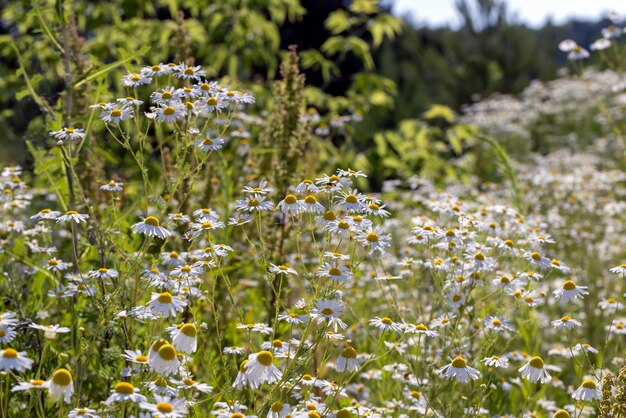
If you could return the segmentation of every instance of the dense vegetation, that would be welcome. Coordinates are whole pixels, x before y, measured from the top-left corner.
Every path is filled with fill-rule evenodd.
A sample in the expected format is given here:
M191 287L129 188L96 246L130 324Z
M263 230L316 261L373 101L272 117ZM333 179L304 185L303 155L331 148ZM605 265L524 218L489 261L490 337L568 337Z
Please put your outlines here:
M109 2L14 2L4 7L0 99L6 164L0 174L0 416L139 417L299 418L512 416L541 417L624 416L626 400L625 228L626 170L626 78L619 16L596 24L577 24L533 30L511 20L503 3L492 1L458 2L465 23L460 30L412 28L375 0L332 1L246 0L149 2L113 0Z

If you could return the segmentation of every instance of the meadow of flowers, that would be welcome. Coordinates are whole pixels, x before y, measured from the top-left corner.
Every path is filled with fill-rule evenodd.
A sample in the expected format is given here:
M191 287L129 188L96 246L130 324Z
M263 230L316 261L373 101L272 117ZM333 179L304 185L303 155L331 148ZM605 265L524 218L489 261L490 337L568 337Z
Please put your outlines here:
M546 140L512 162L515 182L437 182L417 176L386 181L378 194L367 191L367 173L347 167L313 172L310 136L338 135L362 117L358 110L328 121L306 105L294 50L282 67L282 80L273 86L274 106L260 107L253 93L208 79L202 66L183 63L151 63L121 76L116 87L100 86L85 121L58 118L51 127L47 149L33 149L34 171L7 165L1 172L0 266L0 416L292 418L407 417L547 417L626 416L626 263L626 166L619 120L624 118L626 75L613 71L581 71L551 83L531 85L520 97L498 96L468 107L462 119L518 151L539 134ZM588 57L588 52L569 41L560 46L574 61ZM592 49L610 51L618 30L613 26Z

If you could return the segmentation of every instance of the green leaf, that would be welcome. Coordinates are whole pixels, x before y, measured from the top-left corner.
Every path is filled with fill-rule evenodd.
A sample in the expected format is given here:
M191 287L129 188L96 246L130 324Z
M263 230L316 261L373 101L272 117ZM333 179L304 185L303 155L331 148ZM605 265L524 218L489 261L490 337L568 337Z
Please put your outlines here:
M340 9L333 12L329 14L328 18L325 20L324 25L331 33L332 35L336 35L350 29L351 25L350 17L346 11Z

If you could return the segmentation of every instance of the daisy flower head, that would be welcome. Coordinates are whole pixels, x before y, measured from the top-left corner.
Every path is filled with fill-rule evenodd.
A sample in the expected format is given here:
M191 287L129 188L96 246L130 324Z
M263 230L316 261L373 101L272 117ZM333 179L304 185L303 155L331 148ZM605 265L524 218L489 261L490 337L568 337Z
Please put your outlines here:
M317 198L313 194L309 194L301 201L302 209L302 213L311 213L320 214L325 212L325 207L318 202Z
M578 343L573 348L574 351L582 351L587 353L596 354L600 351L598 350L589 344L587 343Z
M602 395L601 389L597 382L592 379L585 379L573 394L571 395L573 399L580 401L590 401L598 399L601 399Z
M619 265L619 266L611 268L610 271L611 273L618 274L624 277L625 275L626 277L626 263L622 264Z
M153 417L164 418L182 418L188 414L188 410L186 406L186 399L178 399L165 396L154 395L154 403L142 402L139 404L140 408L149 411Z
M37 220L35 221L44 220L57 219L61 214L61 212L57 211L52 211L51 209L45 208L40 211L36 214L30 217L30 219Z
M159 106L151 108L151 112L146 114L150 119L154 119L158 122L174 122L178 120L182 119L187 115L187 111L184 105L180 104L182 103L172 101L166 104L160 104Z
M553 293L556 299L561 301L563 303L568 302L577 298L583 299L585 295L588 295L587 286L578 286L575 282L571 280L566 280L563 284L560 289L555 290Z
M608 48L612 45L610 39L604 38L600 38L593 42L590 46L590 50L595 51L599 51L604 50Z
M369 321L370 326L372 326L380 330L385 331L392 331L398 333L402 332L402 326L398 323L394 323L392 319L388 317L379 318L381 317L375 317Z
M33 361L27 357L25 351L19 352L12 348L5 348L4 350L0 350L0 370L9 371L24 372L32 367Z
M106 191L109 192L118 192L123 190L123 183L114 181L115 180L111 180L111 181L104 185L100 186L100 190Z
M288 194L283 200L278 203L277 207L283 214L290 215L297 215L301 212L303 208L302 206L302 202L299 201L296 196L292 194Z
M356 240L361 243L365 247L369 247L372 252L377 252L382 253L387 248L391 246L390 241L392 237L388 234L382 234L379 226L373 227L375 228L370 227L367 229L360 231L357 235Z
M120 124L118 123L124 121L134 118L134 114L131 106L118 106L114 104L109 106L102 107L102 111L98 117L106 123Z
M190 354L197 350L197 329L195 325L191 323L186 323L179 327L175 327L175 328L171 333L172 341L174 346L178 350L185 353Z
M152 236L164 239L171 236L171 232L164 228L160 226L159 221L156 217L152 216L148 216L142 221L133 225L131 230L135 233L143 234L150 237Z
M156 372L165 375L178 372L179 362L176 349L173 345L166 343L159 348L157 354L149 359L149 364L151 369Z
M49 394L54 397L57 403L62 397L65 403L71 403L71 398L74 392L74 386L71 374L67 369L61 368L54 372L48 382L48 386Z
M178 78L186 80L199 80L207 75L203 69L202 71L200 66L188 66L184 63L181 62L178 66L174 67L173 71L173 75Z
M48 270L53 271L64 271L68 269L71 265L72 264L64 262L54 257L47 261L45 268Z
M85 136L84 129L81 129L69 127L65 127L60 130L48 132L50 133L48 134L58 140L63 140L67 139L72 140L82 140Z
M179 297L168 292L164 292L162 293L153 293L152 298L148 305L150 309L154 314L163 316L164 317L176 316L178 312L182 312L187 303Z
M355 372L359 370L360 366L357 358L357 354L356 350L352 347L348 346L349 347L344 348L338 357L335 369L339 372L347 371L350 372Z
M29 328L40 330L44 331L44 337L47 339L55 339L58 333L66 333L70 332L70 328L66 327L62 327L58 324L54 325L41 325L32 323L34 324L29 324Z
M14 328L8 325L0 325L0 343L4 344L9 342L13 340L17 334L17 333Z
M57 217L56 219L57 223L60 222L74 222L78 224L82 223L86 223L86 221L89 217L89 215L85 214L80 214L75 211L71 210L69 211L68 211L63 215Z
M509 364L509 361L507 357L493 356L489 357L485 357L482 361L486 365L490 367L501 368L507 368Z
M144 395L139 394L139 389L134 387L134 385L128 382L118 382L113 389L111 394L104 403L108 406L112 405L114 403L122 403L128 401L135 403L139 403L148 401Z
M123 87L128 87L132 88L137 87L144 85L150 84L152 78L147 74L142 72L140 73L130 73L123 76L121 82Z
M79 407L71 410L68 415L68 418L100 418L100 416L96 413L97 411L93 409Z
M195 146L205 152L218 150L221 149L225 142L224 139L218 137L212 138L208 136L204 139L199 139L194 142Z
M88 274L89 279L90 278L94 278L100 280L105 280L114 279L118 277L119 275L118 271L114 269L110 269L105 267L102 267L97 270L90 271Z
M137 364L148 364L148 357L142 354L140 350L125 350L125 354L122 356L128 361Z
M480 377L480 373L478 370L468 366L466 360L462 357L455 357L451 363L443 367L438 371L443 377L448 379L455 378L457 382L461 382L466 383L469 379L476 380Z
M297 271L294 269L285 265L277 265L270 263L269 268L268 268L270 273L277 275L298 275Z
M253 194L253 195L244 199L237 201L235 205L236 209L243 212L247 212L251 213L256 212L264 212L271 211L274 207L273 202L267 200L266 196L261 195L257 194Z
M249 356L248 361L245 366L245 372L252 387L257 388L262 384L266 382L270 384L279 380L282 376L281 371L273 364L274 358L272 353L264 350Z
M571 329L575 327L580 327L582 326L581 322L575 320L569 316L563 316L563 317L557 320L551 321L551 323L554 328L563 329Z
M436 331L430 330L427 326L422 323L416 325L414 324L406 323L403 327L403 331L405 334L424 335L428 337L436 337L440 334Z
M21 382L13 387L12 387L11 391L13 392L29 390L42 390L47 389L49 385L46 381L37 379Z
M546 369L545 364L542 358L538 356L534 356L523 366L518 370L522 375L522 377L534 383L540 381L543 385L551 380L551 376Z

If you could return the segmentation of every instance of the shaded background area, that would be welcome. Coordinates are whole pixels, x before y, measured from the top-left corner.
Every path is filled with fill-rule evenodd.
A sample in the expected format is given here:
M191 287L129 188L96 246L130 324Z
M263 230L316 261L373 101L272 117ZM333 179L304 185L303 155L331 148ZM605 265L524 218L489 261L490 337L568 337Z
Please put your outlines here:
M558 41L571 37L582 45L589 45L609 20L570 21L564 24L547 23L540 27L531 27L515 18L505 2L496 0L460 0L455 3L457 25L453 27L431 27L408 21L394 37L388 37L370 50L375 66L368 69L355 50L348 48L328 64L336 66L336 74L324 75L322 59L313 62L304 70L308 84L331 96L347 96L351 88L363 95L385 93L380 102L364 105L365 117L352 134L353 146L360 150L372 145L372 133L394 128L404 119L418 117L433 104L444 104L458 111L462 105L497 92L518 93L534 79L549 80L556 77L558 68L565 64L565 56L557 50ZM105 4L82 0L71 5L79 18L76 24L77 61L97 58L99 63L113 62L122 53L138 49L138 45L152 45L152 49L142 61L146 63L156 60L175 61L182 56L193 56L200 65L213 64L211 77L223 77L267 86L276 76L277 63L289 44L297 44L300 51L320 51L333 33L327 23L328 16L339 11L348 12L351 2L338 0L290 0L282 10L277 7L278 1L156 2L116 0ZM45 127L41 122L42 110L25 91L24 81L12 43L17 44L32 80L33 86L42 98L54 104L63 88L60 66L44 42L28 45L27 39L46 38L36 26L38 15L47 20L45 5L54 10L54 2L43 3L19 2L3 9L0 24L0 48L4 58L0 64L0 143L3 162L26 162L25 138L40 143L47 140ZM352 28L354 34L372 45L372 37L366 24ZM368 15L369 22L392 11L393 2L382 2L379 11ZM324 112L334 113L336 109L328 108ZM251 14L242 18L244 9Z

